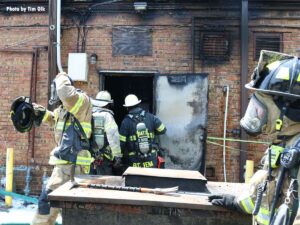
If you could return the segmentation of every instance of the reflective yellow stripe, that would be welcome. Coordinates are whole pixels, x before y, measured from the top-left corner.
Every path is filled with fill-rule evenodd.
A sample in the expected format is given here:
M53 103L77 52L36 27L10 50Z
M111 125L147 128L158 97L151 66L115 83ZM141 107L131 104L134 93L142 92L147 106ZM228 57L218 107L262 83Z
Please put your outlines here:
M276 61L272 63L271 63L268 65L267 66L268 69L273 70L277 68L279 66L280 62L281 61Z
M104 154L104 158L105 156L108 160L112 161L113 160L113 156L111 155L109 155L104 153L103 156Z
M269 219L270 213L267 209L263 208L260 208L259 212L258 212L257 216L255 216L256 219L259 224L268 225L269 223Z
M164 130L165 128L164 124L161 124L157 129L158 132L160 132Z
M298 75L297 82L300 82L300 72Z
M252 214L254 208L254 204L251 198L250 197L246 197L248 198L241 200L241 202L243 210L249 214Z
M46 110L46 112L42 120L42 122L43 122L47 121L50 115L50 112Z
M133 156L136 155L136 152L134 151L128 153L129 156ZM152 151L151 149L151 153L157 153L157 150L153 149Z
M79 97L76 103L70 111L70 113L75 114L79 111L80 108L83 104L84 97L83 95L79 95Z
M119 135L120 141L125 142L126 142L126 136Z
M129 135L129 140L132 141L136 141L137 139L135 135L131 135L130 137Z
M63 130L64 122L63 121L59 121L56 126L56 130L58 130L62 131ZM69 122L67 122L65 128L66 130L67 128L68 127L69 127L71 123Z
M78 165L82 165L86 166L91 164L94 160L92 157L87 157L77 156L76 163Z
M92 130L91 123L89 122L82 122L80 123L87 137L90 137Z
M152 140L154 137L154 133L153 132L149 132L149 136Z
M289 80L290 79L289 72L289 68L287 67L281 67L277 73L275 77L277 79L285 80Z
M71 164L71 162L64 160L59 159L53 156L53 157L50 158L49 163L51 165L60 165Z

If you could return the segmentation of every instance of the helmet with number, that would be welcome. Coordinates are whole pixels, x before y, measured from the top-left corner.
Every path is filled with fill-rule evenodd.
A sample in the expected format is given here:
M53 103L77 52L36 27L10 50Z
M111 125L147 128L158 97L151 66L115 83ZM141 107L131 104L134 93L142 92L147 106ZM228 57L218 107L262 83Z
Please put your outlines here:
M11 109L10 113L11 115L11 119L16 130L22 133L29 131L30 131L34 123L35 115L33 106L29 97L21 96L14 100L11 106Z
M300 62L298 58L293 56L281 53L269 51L262 50L260 56L259 62L252 75L252 80L245 86L246 88L266 93L271 95L282 96L286 99L300 99Z
M122 106L127 107L131 107L139 104L140 102L141 104L141 100L138 99L136 95L132 94L130 94L126 96L125 100L125 104Z
M111 94L107 91L102 91L98 92L98 93L96 97L97 98L92 100L92 104L95 106L102 107L106 106L111 103L113 103L113 101L111 97Z

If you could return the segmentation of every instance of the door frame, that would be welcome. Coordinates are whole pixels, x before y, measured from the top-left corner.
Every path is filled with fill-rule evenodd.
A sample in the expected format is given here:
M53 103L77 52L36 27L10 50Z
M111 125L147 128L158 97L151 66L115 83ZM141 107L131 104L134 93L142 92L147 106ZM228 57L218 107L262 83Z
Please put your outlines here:
M152 93L153 98L152 101L152 111L155 115L156 111L156 105L155 96L156 98L155 91L156 89L155 84L156 84L155 80L156 80L159 73L156 71L133 71L127 70L129 71L117 70L100 70L98 71L99 77L99 91L103 91L105 86L105 77L109 76L113 76L117 74L126 76L139 77L152 77L153 79L152 84L153 88Z

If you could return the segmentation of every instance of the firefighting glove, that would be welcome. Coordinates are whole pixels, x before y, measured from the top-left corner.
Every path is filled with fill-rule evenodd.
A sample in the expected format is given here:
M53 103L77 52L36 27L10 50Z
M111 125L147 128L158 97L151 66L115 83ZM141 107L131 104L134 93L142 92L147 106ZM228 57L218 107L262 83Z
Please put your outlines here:
M46 111L45 107L42 106L35 103L33 103L34 113L35 114L34 119L34 123L35 127L39 127L41 125L43 118L46 113Z
M236 201L236 197L233 195L226 194L222 195L212 195L208 197L209 202L210 202L214 205L218 206L222 206L223 207L234 211L243 212Z
M123 166L121 157L116 157L118 156L114 157L113 164L113 168L118 169L119 169Z

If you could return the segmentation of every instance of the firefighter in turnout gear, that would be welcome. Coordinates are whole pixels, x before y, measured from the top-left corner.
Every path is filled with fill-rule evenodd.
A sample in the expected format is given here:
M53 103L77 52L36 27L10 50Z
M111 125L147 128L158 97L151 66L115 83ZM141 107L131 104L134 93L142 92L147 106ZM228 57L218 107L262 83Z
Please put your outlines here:
M251 98L244 116L240 122L242 128L251 135L266 134L275 136L272 143L266 151L263 160L263 167L254 174L250 181L250 187L248 191L239 196L229 195L220 195L210 196L209 200L214 204L245 213L252 214L256 224L269 225L285 225L300 224L300 214L298 209L299 177L300 145L300 60L296 57L280 53L268 51L262 51L259 60L258 65L254 71L251 82L246 85L247 88L255 91Z
M159 163L158 162L158 157L159 149L155 141L155 135L160 135L165 133L166 129L165 125L161 122L159 118L148 112L147 112L138 105L142 102L135 95L129 94L125 99L125 103L126 104L122 105L128 109L128 113L123 120L121 124L120 131L120 141L123 158L124 163L128 166L139 167L144 167L157 168Z
M114 119L114 114L111 108L113 101L109 92L105 91L101 91L97 94L96 99L92 100L93 108L93 123L92 146L93 156L95 159L92 166L91 170L91 174L104 175L113 175L113 167L117 168L121 166L121 154L120 141L119 136L118 127Z
M51 97L48 104L61 104L53 112L45 109L44 107L33 103L36 114L40 114L41 111L46 113L44 114L42 122L47 124L54 129L54 136L57 147L54 148L50 154L49 164L54 166L51 176L48 181L45 190L43 190L39 198L38 210L32 222L33 225L54 225L57 217L61 209L50 207L49 202L47 197L49 193L71 179L72 166L76 164L75 174L85 174L89 173L89 169L93 159L88 149L87 140L91 135L91 128L92 106L90 99L85 93L77 89L72 85L72 81L66 73L59 73L56 77L51 86Z

